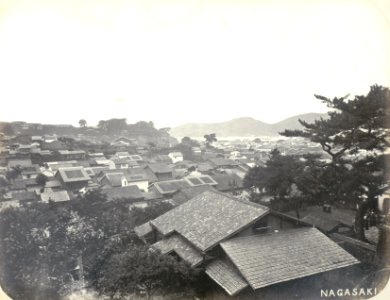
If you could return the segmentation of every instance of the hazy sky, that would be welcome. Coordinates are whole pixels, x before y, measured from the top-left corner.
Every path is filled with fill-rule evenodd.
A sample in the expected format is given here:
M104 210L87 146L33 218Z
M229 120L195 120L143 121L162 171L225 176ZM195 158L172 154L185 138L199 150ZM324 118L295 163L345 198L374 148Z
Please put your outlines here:
M172 126L189 122L213 122L248 116L267 122L273 123L295 114L326 111L326 107L312 96L318 94L331 97L347 95L366 94L373 83L390 86L390 1L328 0L287 1L237 0L154 0L125 1L107 0L64 0L0 1L0 121L23 120L33 122L78 124L79 118L85 118L90 126L102 119L125 118L131 123L141 120L153 121L157 127Z

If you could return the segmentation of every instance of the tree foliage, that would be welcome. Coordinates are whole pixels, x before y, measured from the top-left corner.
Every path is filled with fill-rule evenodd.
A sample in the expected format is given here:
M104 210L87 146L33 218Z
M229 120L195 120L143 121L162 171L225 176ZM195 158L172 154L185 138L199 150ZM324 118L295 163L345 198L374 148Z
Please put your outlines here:
M87 284L93 284L99 277L102 256L108 254L105 250L107 246L116 243L122 244L123 249L130 251L137 246L137 240L133 232L133 228L163 213L172 207L164 204L153 206L146 209L130 209L128 201L107 201L105 195L98 191L93 191L72 202L67 206L55 206L42 203L36 203L29 206L18 208L10 208L0 212L0 278L4 287L13 299L59 299L68 292L72 282L72 272L77 261L81 257L84 269L84 277ZM105 259L110 259L107 255Z
M83 128L87 126L87 123L85 119L80 119L79 121L79 125L82 129Z
M39 173L35 179L35 180L37 183L38 184L44 187L47 181L48 181L48 177L42 173Z
M116 295L122 296L136 293L142 291L146 293L148 300L157 290L161 293L185 291L191 282L195 280L196 276L196 272L190 267L183 262L179 262L176 258L168 255L162 255L155 251L151 251L145 246L138 246L134 245L130 248L124 249L122 247L116 248L114 244L114 249L110 248L104 250L107 252L111 252L102 263L100 270L98 279L95 285L96 289L101 293L113 296Z
M319 144L327 157L308 155L301 157L283 156L274 149L265 167L256 167L249 171L244 181L245 186L250 187L264 188L276 198L283 199L290 193L292 184L296 186L300 192L300 201L310 201L317 204L328 203L335 203L351 208L358 208L356 219L357 236L364 239L363 222L364 215L375 208L377 196L383 192L383 186L387 181L385 169L385 158L383 150L389 145L389 110L390 92L388 88L374 85L366 96L357 96L350 100L345 97L330 99L316 94L316 98L325 103L331 110L326 118L321 118L311 123L299 120L304 129L298 130L286 130L280 134L289 137L302 137Z
M298 120L304 128L303 130L285 130L281 135L292 137L303 137L320 144L323 150L330 155L334 163L338 163L340 159L345 159L345 156L349 154L353 155L362 150L381 150L390 145L386 139L389 133L389 115L390 89L379 86L374 84L366 96L357 96L353 99L348 101L347 96L339 98L330 99L323 96L316 95L315 97L326 104L332 110L328 114L329 118L321 118L313 123L309 123L302 120Z
M217 141L217 138L215 133L210 133L212 134L205 134L204 136L206 143L206 145L210 146L212 143Z
M362 223L364 214L375 206L377 196L383 193L383 187L386 182L385 161L383 150L389 146L390 98L390 89L376 85L370 87L369 93L364 96L356 96L348 101L348 96L330 99L316 94L316 98L325 103L331 110L328 114L328 118L322 118L311 123L300 120L303 130L285 130L282 135L290 137L301 137L306 138L313 142L320 144L325 153L331 158L330 163L323 166L322 172L316 176L319 182L319 187L323 187L322 193L328 195L329 200L350 206L358 205L359 209L356 219L359 237L364 238Z
M18 165L10 168L6 173L6 179L9 181L13 181L18 178L21 174L23 169L20 165Z

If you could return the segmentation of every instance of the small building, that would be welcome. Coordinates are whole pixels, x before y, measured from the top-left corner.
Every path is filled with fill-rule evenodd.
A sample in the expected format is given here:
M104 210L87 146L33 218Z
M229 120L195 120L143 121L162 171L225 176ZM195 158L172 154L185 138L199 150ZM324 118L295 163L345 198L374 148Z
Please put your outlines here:
M24 192L28 191L27 190L26 184L24 180L14 180L9 187L9 192L10 190L13 194L15 193Z
M91 179L86 172L83 167L69 167L67 168L59 168L56 174L55 173L55 178L59 180L65 189L67 189L73 191L77 191L88 185L88 181Z
M154 164L150 164L145 167L145 170L148 172L152 173L156 177L158 181L171 180L173 179L173 172L171 168L167 165L163 163L158 163Z
M132 185L136 186L141 190L147 192L149 186L149 182L155 181L155 178L150 178L143 168L130 168L132 169L112 170L103 170L98 174L97 179L98 183L103 187L128 186L132 186Z
M213 158L209 158L208 160L215 169L230 169L235 167L239 164L238 163L232 160L219 157L215 157Z
M23 168L27 167L31 167L32 166L32 162L31 159L27 158L25 159L9 159L7 164L8 168L19 167Z
M238 191L243 189L243 179L238 176L239 175L232 173L234 174L216 174L211 176L214 181L217 182L216 189L223 192L227 192Z
M63 190L61 191L52 191L48 190L43 193L40 194L40 198L43 203L62 203L70 201L70 198L68 192Z
M224 289L232 297L248 287L254 291L268 286L309 276L358 264L359 261L315 228L297 228L268 234L262 234L232 239L225 241L220 244L224 253L220 258L213 261L206 267L206 274Z
M38 198L36 193L35 192L27 191L25 192L12 193L12 199L14 200L18 200L20 204L22 204L36 201Z
M23 167L21 174L23 179L33 179L37 177L40 172L40 168L39 165L35 164L27 167Z
M86 152L82 150L59 150L58 152L60 155L61 159L66 161L69 160L84 160L86 157Z
M350 209L336 207L336 206L325 205L323 206L316 205L314 206L308 206L303 209L299 210L299 216L301 220L307 223L311 224L319 229L325 233L333 233L344 230L345 231L352 230L354 225L355 220L356 212ZM296 212L292 211L288 213L291 215L296 215Z
M104 175L99 181L100 185L104 188L124 187L128 185L127 179L126 178L123 173L124 172L108 172L104 174Z
M134 186L126 186L122 187L108 188L103 190L102 193L106 195L108 201L112 201L121 199L125 199L130 201L133 202L138 202L144 200L144 197L141 192L137 186L133 185Z
M135 232L143 241L151 244L150 249L158 251L164 255L173 254L178 257L192 267L200 267L205 269L205 273L229 295L234 296L246 289L252 294L266 287L302 278L340 269L358 264L359 261L317 229L310 227L298 220L286 215L271 212L267 207L235 198L219 192L210 190L200 194L151 221L135 228ZM280 230L284 225L286 229Z

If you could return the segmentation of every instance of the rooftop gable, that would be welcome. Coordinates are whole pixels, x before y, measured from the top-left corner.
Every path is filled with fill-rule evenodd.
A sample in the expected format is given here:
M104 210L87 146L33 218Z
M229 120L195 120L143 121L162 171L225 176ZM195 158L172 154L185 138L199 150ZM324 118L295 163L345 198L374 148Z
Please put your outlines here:
M105 178L106 178L109 183L112 187L121 187L122 185L122 181L125 177L123 173L124 172L117 172L115 173L106 173L104 177Z
M233 296L237 294L249 285L245 280L240 274L234 265L230 262L226 260L216 259L207 266L205 272L209 276L217 283L231 296Z
M165 236L175 231L202 251L205 251L213 247L223 240L231 236L262 217L270 211L267 207L249 202L245 202L216 191L207 191L180 205L157 218L151 221L151 224Z
M152 248L159 250L163 254L167 254L173 251L185 261L193 267L199 265L203 260L202 253L197 250L190 244L177 234L174 234L169 237L161 240L153 244Z
M322 233L315 228L298 228L269 234L263 234L233 239L221 243L222 248L249 284L254 290L277 283L291 280L308 276L352 265L359 263L359 261Z

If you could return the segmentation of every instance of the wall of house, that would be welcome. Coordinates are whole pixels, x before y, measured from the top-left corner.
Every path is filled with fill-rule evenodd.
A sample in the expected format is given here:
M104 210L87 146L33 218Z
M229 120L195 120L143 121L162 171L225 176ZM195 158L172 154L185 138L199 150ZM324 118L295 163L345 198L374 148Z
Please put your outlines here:
M173 175L172 172L168 172L170 173L155 173L155 174L159 181L169 180L173 179Z
M77 191L88 185L88 181L81 181L77 182L71 182L65 183L65 187L70 190L74 191L78 190Z
M129 185L127 180L125 180L127 179L123 177L121 181L121 186L124 187Z

